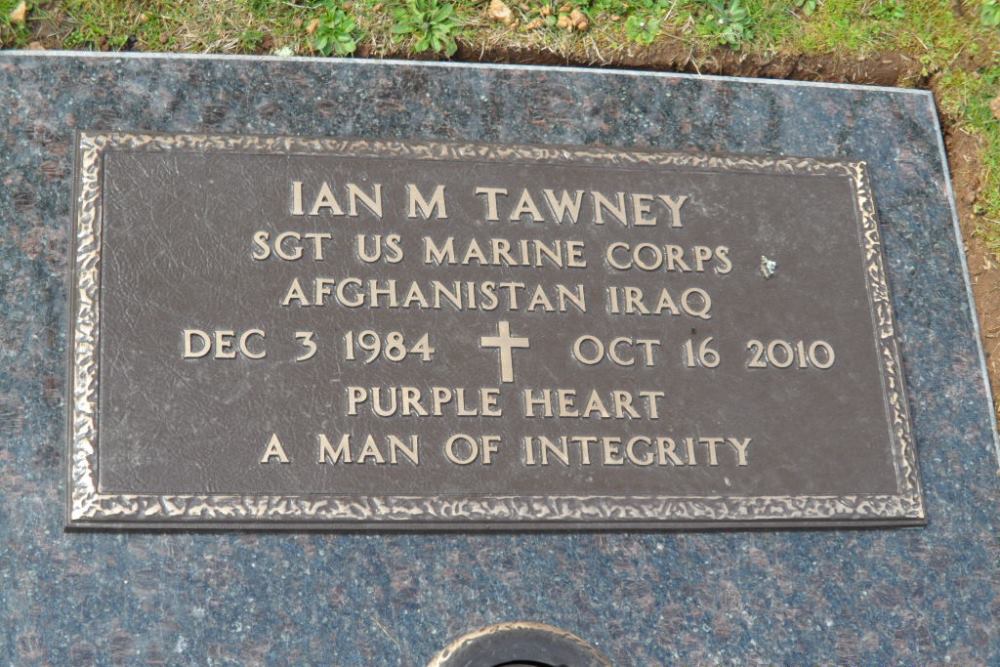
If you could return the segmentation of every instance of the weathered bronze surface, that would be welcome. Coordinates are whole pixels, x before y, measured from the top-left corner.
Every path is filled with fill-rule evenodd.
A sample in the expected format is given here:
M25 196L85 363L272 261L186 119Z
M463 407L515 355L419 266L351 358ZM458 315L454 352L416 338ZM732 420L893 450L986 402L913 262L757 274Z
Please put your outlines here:
M577 147L498 146L285 138L83 133L79 136L72 305L69 526L469 529L874 525L922 523L924 514L875 213L864 164L796 158L717 157Z

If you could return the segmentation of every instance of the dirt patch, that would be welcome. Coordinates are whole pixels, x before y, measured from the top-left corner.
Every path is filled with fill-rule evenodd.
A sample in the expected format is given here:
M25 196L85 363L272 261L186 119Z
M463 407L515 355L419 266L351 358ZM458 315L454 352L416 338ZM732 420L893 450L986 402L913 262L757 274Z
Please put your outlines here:
M878 54L861 59L828 55L755 54L726 50L700 52L679 42L667 42L646 48L634 54L627 51L612 53L606 59L590 55L566 55L543 51L502 47L483 49L461 45L455 59L477 62L551 65L600 66L604 67L769 78L879 85L925 85L929 79L919 62L902 53ZM405 59L404 53L391 55Z
M993 388L994 405L1000 419L1000 332L1000 263L975 233L976 226L982 222L972 211L981 187L980 176L983 172L980 156L981 152L979 141L976 137L961 130L952 128L947 131L945 139L957 202L960 222L974 295L981 328L986 361Z

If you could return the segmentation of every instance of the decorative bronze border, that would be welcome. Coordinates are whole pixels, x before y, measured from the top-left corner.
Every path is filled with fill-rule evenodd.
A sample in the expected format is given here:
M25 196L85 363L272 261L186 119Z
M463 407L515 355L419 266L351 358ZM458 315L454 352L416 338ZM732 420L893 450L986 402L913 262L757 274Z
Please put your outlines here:
M433 657L426 667L457 667L458 663L467 664L468 656L464 653L478 644L496 637L512 637L536 635L550 636L564 645L573 647L574 652L580 654L580 659L588 662L578 667L612 667L610 660L595 648L573 633L551 625L532 621L512 621L486 626L469 632L457 638ZM504 659L498 656L490 656L499 659Z
M740 525L814 520L826 524L922 523L925 516L879 231L865 163L801 158L711 156L584 147L511 146L475 144L181 134L175 135L83 132L78 135L74 263L72 280L69 433L69 469L68 525L237 525L246 522L338 527L456 527L488 524L512 528L531 524L558 527L676 527L715 524ZM317 495L285 496L104 494L97 490L98 428L98 359L103 156L108 149L139 151L218 151L270 154L310 154L438 160L469 159L628 166L656 166L711 171L847 176L854 186L872 319L879 353L899 493L834 496L326 496Z

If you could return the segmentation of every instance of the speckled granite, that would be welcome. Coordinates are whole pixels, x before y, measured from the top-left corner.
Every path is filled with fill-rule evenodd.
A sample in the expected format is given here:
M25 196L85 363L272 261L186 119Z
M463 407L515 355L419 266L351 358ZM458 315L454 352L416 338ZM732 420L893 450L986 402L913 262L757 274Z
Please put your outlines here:
M4 664L249 664L422 665L449 639L479 625L526 618L560 626L594 642L619 665L710 664L1000 665L1000 487L990 414L953 225L932 100L926 93L606 72L343 62L127 57L67 57L4 53L0 55L0 613L0 658ZM926 528L856 531L641 534L415 535L63 533L67 235L70 224L73 129L301 134L584 144L865 159L871 170L888 259L930 521Z

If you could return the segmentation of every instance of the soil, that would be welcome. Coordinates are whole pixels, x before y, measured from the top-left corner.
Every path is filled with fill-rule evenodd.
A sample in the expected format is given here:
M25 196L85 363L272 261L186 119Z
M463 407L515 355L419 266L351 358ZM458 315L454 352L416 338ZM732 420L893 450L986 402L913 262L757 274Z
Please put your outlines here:
M1000 419L1000 260L988 250L983 242L974 232L979 219L972 211L981 187L979 176L982 172L979 142L976 137L957 129L949 128L946 133L946 145L959 214L960 223L979 320L986 361L993 388L994 406Z
M929 78L918 61L900 53L876 55L862 59L829 55L751 54L724 49L702 53L679 42L653 45L635 52L624 51L611 54L609 59L599 59L586 54L566 56L552 52L504 47L498 47L484 50L461 45L455 60L502 63L591 66L737 76L882 85L902 85L926 87ZM403 53L391 57L407 57Z

